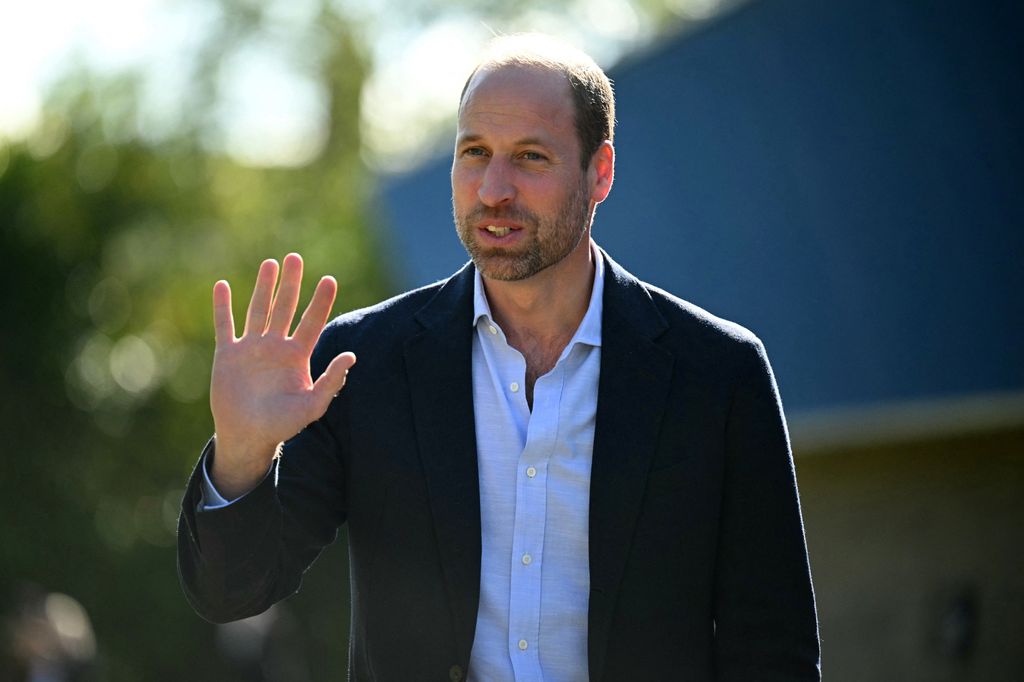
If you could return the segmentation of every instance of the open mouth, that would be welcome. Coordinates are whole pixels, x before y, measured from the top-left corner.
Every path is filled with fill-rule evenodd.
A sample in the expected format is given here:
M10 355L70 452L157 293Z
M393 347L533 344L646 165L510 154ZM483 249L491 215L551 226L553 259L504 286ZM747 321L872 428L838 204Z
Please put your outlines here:
M506 236L508 234L512 231L512 228L505 226L501 226L487 225L484 229L491 234L500 237Z

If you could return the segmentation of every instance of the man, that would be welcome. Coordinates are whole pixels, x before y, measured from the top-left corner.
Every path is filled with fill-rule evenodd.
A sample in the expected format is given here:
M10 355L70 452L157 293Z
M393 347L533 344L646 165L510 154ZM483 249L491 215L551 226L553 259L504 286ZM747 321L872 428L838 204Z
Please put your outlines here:
M461 101L452 176L454 222L473 261L450 279L334 320L322 333L337 285L323 278L293 335L288 337L298 300L302 261L295 253L285 258L276 295L277 263L262 264L241 338L234 338L229 286L219 281L213 290L217 344L210 397L216 429L186 493L179 535L179 566L186 593L198 612L215 622L251 616L298 589L302 573L344 522L348 524L352 580L351 678L358 680L819 680L816 620L791 456L775 383L761 344L752 334L637 280L612 261L589 237L594 211L612 187L614 106L610 82L588 57L534 36L502 39L469 78Z

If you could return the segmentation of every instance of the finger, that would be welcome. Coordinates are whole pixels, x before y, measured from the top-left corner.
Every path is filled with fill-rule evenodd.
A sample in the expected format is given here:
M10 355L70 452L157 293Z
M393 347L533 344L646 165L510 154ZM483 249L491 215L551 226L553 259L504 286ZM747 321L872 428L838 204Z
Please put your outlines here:
M319 282L311 300L293 334L293 339L311 351L315 344L328 318L337 293L337 282L332 276L325 276Z
M266 332L287 335L292 323L297 306L300 292L303 266L302 258L296 253L291 253L286 256L283 262L280 283L273 301L272 310Z
M317 419L326 411L331 401L342 389L346 382L349 370L356 362L356 356L351 352L344 352L333 359L324 372L315 382L312 389L312 395L317 411Z
M263 334L267 324L274 288L278 273L278 262L273 259L267 259L261 264L247 313L244 334Z
M214 285L213 292L213 304L215 339L218 346L234 342L234 323L231 302L231 294L230 287L227 281L221 280Z

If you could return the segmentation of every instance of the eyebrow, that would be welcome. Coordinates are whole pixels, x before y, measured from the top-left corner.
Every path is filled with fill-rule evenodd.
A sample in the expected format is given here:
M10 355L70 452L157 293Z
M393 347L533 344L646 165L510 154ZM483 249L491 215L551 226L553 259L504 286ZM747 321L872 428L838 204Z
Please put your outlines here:
M457 138L456 143L457 146L467 143L476 142L483 138L478 134L465 134L467 135L462 135Z
M541 146L546 148L550 145L539 137L524 137L513 142L513 146L521 147L526 146ZM457 138L456 144L460 146L464 144L478 142L484 139L483 135L475 133L470 133Z
M534 137L530 137L517 140L515 144L517 146L537 146L548 147L547 143L540 138Z

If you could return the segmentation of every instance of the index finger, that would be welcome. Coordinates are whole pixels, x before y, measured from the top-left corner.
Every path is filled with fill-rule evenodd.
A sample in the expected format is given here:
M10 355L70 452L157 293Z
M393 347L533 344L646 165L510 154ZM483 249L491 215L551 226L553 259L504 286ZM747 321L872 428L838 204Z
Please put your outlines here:
M235 340L230 286L226 280L220 280L215 283L213 290L213 302L215 341L218 346L229 343Z

